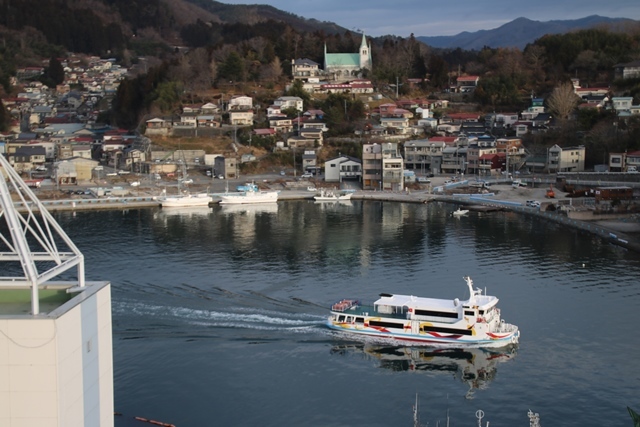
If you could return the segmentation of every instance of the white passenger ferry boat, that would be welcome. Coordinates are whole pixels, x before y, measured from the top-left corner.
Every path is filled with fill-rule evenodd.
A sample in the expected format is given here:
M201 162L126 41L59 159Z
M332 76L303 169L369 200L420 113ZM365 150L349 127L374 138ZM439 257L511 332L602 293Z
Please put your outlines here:
M328 324L330 328L344 332L398 340L439 344L471 345L481 347L499 347L517 343L520 334L517 326L506 323L501 319L500 311L496 306L499 300L495 296L483 295L481 289L474 290L471 278L465 277L471 297L465 301L426 298L404 295L381 294L379 299L371 306L363 305L358 300L344 299L332 305Z

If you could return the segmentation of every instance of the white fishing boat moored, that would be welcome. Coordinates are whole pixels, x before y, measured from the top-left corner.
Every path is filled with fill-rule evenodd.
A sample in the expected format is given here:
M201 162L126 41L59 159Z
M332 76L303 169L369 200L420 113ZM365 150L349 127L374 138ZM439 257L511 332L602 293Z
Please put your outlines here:
M344 201L349 201L353 195L353 191L342 191L336 192L329 190L321 189L319 193L314 198L315 201L327 201L331 202Z
M205 193L199 193L195 194L188 194L172 196L163 196L158 199L160 203L163 208L172 207L197 207L208 206L212 202L212 198L209 194Z
M500 347L517 343L520 335L518 327L504 322L497 307L498 298L494 296L484 295L481 289L473 289L472 278L464 277L471 295L467 301L427 298L405 295L381 294L379 299L371 305L364 305L353 299L344 299L332 305L327 327L348 333L406 341L440 344L471 345L482 347Z
M262 191L257 189L257 187L248 187L246 191L234 193L225 193L220 196L220 204L244 204L267 203L277 203L279 191Z

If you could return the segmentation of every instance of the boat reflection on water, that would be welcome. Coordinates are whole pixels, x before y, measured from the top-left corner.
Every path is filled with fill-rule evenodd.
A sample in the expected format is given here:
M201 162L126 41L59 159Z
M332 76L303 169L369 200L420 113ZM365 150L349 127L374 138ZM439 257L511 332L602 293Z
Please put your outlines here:
M332 348L331 353L341 355L360 352L369 357L374 358L380 361L380 367L395 371L409 371L439 373L447 373L468 385L469 389L465 395L466 399L472 399L475 391L488 388L489 384L496 377L498 364L513 359L517 352L517 345L511 345L507 347L495 349L473 348L444 348L389 346L366 344L354 344L350 345L339 345Z
M244 214L253 215L261 213L272 214L278 214L278 205L275 201L270 203L248 204L221 204L220 207L222 214Z
M212 213L212 209L207 206L194 206L190 207L173 207L169 209L162 209L157 212L154 216L159 217L182 217L186 218L199 217L206 216Z

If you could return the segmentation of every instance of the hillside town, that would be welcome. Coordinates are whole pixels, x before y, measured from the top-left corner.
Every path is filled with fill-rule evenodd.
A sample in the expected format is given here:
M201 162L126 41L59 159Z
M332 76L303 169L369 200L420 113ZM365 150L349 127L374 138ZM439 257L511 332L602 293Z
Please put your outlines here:
M234 180L244 164L261 162L237 137L239 130L249 132L249 147L252 138L272 140L271 150L291 153L299 158L293 175L322 176L325 182L355 181L363 190L402 191L410 184L424 182L434 176L474 176L478 179L539 173L585 172L585 146L551 146L543 153L532 153L523 143L522 136L547 132L557 124L557 119L548 112L543 98L532 96L527 110L486 113L460 111L456 106L459 94L473 93L482 77L460 74L445 92L430 98L404 98L389 87L379 88L363 75L374 66L370 53L371 47L363 33L358 53L325 53L324 66L305 58L292 60L292 74L287 88L297 86L312 97L341 94L363 102L366 120L357 134L341 136L361 147L361 157L336 153L330 158L320 158L329 128L324 111L309 106L302 97L283 94L266 105L258 105L252 94L218 94L211 102L182 105L180 110L168 116L160 115L146 118L137 129L119 129L99 122L99 114L110 109L121 80L136 74L136 69L121 68L114 60L72 55L60 61L64 71L64 82L50 90L36 79L45 68L32 67L18 70L11 84L23 88L19 95L2 100L12 118L11 130L0 135L0 151L26 180L37 183L50 178L59 186L92 181L108 174L127 173L149 174L164 179L186 179L185 165L206 171L206 175ZM640 105L633 105L633 97L614 96L608 87L581 87L579 79L571 79L577 109L612 109L620 122L640 114ZM226 135L232 136L229 146L219 153L209 149L166 149L153 142L157 138L179 141L185 138L213 138ZM598 172L635 172L640 166L640 151L611 153L592 169ZM614 74L621 79L640 77L640 61L616 65ZM412 79L408 83L418 85L421 79Z

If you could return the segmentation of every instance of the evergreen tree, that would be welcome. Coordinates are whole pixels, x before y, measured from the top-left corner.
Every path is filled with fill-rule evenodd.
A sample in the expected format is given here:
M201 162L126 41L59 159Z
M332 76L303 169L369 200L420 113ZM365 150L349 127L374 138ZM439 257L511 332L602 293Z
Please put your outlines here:
M55 57L51 57L49 63L46 73L51 80L54 85L58 85L64 82L65 75L64 70L59 60Z
M2 100L1 98L0 100L0 131L7 131L10 123L10 117L8 113Z

